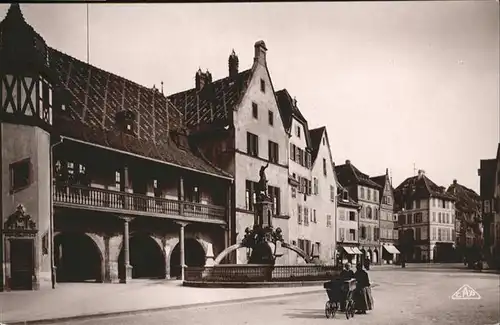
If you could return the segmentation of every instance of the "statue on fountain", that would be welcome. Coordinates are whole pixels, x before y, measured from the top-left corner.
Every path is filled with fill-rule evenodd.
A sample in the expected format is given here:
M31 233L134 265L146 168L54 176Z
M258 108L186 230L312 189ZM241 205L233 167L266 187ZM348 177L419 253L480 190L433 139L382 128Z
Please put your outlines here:
M268 195L267 180L265 172L269 164L268 162L266 165L261 167L259 173L260 178L258 184L258 189L259 193L258 197L262 202L265 198L269 198Z

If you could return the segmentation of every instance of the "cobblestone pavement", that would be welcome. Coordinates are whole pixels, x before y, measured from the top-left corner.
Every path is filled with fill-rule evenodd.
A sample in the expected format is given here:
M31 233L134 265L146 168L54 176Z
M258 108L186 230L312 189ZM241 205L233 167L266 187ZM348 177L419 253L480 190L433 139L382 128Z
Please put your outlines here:
M327 295L323 293L303 295L236 304L227 304L209 307L185 309L81 321L73 321L65 324L83 325L118 324L128 325L141 324L189 324L218 325L222 324L245 325L268 323L280 325L320 323L369 324L393 325L450 324L479 325L494 324L500 322L500 276L493 274L454 273L450 274L393 270L395 271L377 272L370 273L379 285L372 289L376 308L367 315L358 315L348 321L343 314L337 314L334 320L327 320L324 315L324 307ZM477 300L452 300L451 297L461 286L466 284L476 290L482 297Z

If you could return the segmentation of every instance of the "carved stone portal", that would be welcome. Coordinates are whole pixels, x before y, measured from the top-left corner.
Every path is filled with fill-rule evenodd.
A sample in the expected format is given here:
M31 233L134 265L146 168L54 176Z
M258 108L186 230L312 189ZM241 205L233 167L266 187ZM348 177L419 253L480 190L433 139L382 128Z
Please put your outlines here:
M18 236L28 236L30 237L35 236L38 231L36 224L32 219L30 215L26 213L25 207L21 204L19 204L15 212L9 216L4 224L4 229L3 231L5 235Z

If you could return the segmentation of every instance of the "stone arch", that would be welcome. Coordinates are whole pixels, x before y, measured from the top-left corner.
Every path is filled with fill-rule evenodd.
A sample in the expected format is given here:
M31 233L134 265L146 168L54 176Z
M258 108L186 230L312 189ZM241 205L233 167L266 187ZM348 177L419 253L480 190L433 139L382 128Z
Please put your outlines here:
M161 241L160 239L148 233L140 232L131 232L129 239L129 261L132 268L132 278L148 278L152 279L157 278L165 278L165 256ZM123 280L125 277L125 266L123 244L123 240L119 251L118 264L119 267L118 272L119 278Z
M200 267L205 266L207 254L208 245L211 244L201 239L190 236L186 236L184 240L185 258L185 265L189 267ZM166 262L169 267L169 276L172 278L176 278L181 275L180 254L180 242L178 238L174 238L169 241L169 246L170 248L166 260Z
M93 233L71 232L56 232L54 238L54 260L56 268L56 282L85 282L89 281L104 282L104 265L105 261L104 256L104 242L101 237Z

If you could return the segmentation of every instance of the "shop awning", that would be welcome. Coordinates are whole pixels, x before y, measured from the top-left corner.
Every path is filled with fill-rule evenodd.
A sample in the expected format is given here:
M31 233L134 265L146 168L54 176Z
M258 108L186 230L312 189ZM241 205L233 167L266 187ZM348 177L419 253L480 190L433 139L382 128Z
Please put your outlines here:
M399 250L394 246L392 245L386 245L382 246L387 250L388 253L393 254L400 254Z
M349 247L343 246L343 250L348 254L351 255L355 254L353 250Z
M352 249L354 253L355 254L362 255L362 253L357 247L353 247Z

